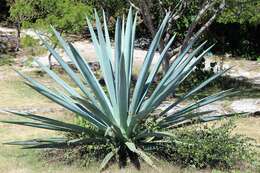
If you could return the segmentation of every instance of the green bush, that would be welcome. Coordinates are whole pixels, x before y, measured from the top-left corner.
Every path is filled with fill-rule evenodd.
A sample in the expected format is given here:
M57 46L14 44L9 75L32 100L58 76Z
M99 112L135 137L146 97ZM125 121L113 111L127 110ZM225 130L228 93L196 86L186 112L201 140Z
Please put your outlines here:
M105 144L98 145L92 144L94 145L88 145L80 146L73 148L68 148L63 151L65 152L55 153L58 151L52 150L47 153L47 156L45 152L45 157L46 155L48 159L51 152L51 154L59 155L63 155L61 157L64 162L68 164L73 163L77 163L82 166L87 166L92 163L99 162L101 162L106 155L110 152L113 147L111 144L107 143ZM82 127L91 129L95 131L99 131L94 126L83 118L79 116L76 116L73 123ZM66 135L68 136L67 137L71 139L80 138L84 138L88 136L85 134L80 134L70 133Z
M13 21L18 21L22 23L22 27L29 28L34 28L42 30L49 30L49 26L52 25L61 31L65 31L68 33L81 33L83 30L86 24L85 20L85 16L90 14L91 10L91 7L79 1L69 0L55 0L57 1L43 0L40 1L36 0L17 0L11 4L10 13L10 19Z
M239 168L247 166L254 169L258 169L255 167L257 161L257 153L254 148L253 144L253 140L242 135L232 134L232 132L235 127L234 121L231 120L220 125L215 125L195 126L188 128L180 128L174 132L175 138L173 142L167 146L168 145L157 145L157 151L155 156L181 166L192 166L198 168L212 168L224 170L227 170ZM85 166L97 161L99 162L109 151L112 147L107 144L98 146L94 145L84 146L65 150L64 158L66 162L72 163L70 162L80 161L81 165ZM75 119L74 123L80 126L95 129L92 125L81 117L77 116ZM152 129L156 128L152 119L149 123L146 123L146 129ZM75 138L74 134L70 134L72 139ZM85 136L76 136L80 138Z
M233 121L230 121L219 126L215 125L207 126L198 126L190 128L185 128L177 130L175 134L176 136L175 141L166 148L158 149L158 154L169 161L178 164L185 166L194 166L198 168L205 168L207 167L221 169L232 169L242 165L252 164L255 159L256 153L253 145L252 140L244 136L236 134L233 135L232 132L235 126Z
M47 52L46 49L43 48L40 44L39 40L33 38L33 37L26 35L26 36L21 38L21 47L25 49L26 52L27 50L27 54L33 57L34 56L41 55ZM29 60L30 62L30 59Z
M21 38L21 43L20 43L22 48L25 48L39 46L40 45L38 40L37 40L30 36L26 35L26 36Z

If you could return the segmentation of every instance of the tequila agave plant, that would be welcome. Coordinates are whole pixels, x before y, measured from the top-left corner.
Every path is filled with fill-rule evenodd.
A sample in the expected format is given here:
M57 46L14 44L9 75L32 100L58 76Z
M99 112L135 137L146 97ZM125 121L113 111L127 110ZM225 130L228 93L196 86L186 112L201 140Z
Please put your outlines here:
M3 121L8 123L70 133L83 134L84 137L72 139L64 138L33 139L33 140L13 142L7 143L13 145L20 145L27 149L46 148L55 148L74 147L80 145L97 145L109 143L115 147L106 156L101 165L102 170L110 160L118 155L119 159L128 158L138 167L140 167L139 159L143 160L152 166L155 166L150 155L145 151L148 147L150 152L159 143L167 143L168 139L173 137L168 130L195 120L198 122L206 122L219 119L225 115L206 115L213 112L211 111L193 112L201 107L235 93L231 90L226 90L204 98L181 109L176 111L171 110L197 92L226 71L219 72L181 96L167 107L159 113L152 114L168 96L175 92L178 87L189 75L211 47L202 52L205 42L195 48L192 43L174 59L169 69L155 87L151 86L158 72L166 53L174 41L175 36L172 37L161 53L156 63L152 66L152 61L163 33L171 14L167 13L150 45L133 89L131 87L131 77L133 69L134 50L134 46L136 23L137 18L130 9L125 23L119 17L116 23L114 53L111 44L107 25L104 13L102 24L96 12L95 17L96 33L91 23L87 18L87 22L105 83L105 88L108 92L106 93L95 76L85 58L83 58L73 45L65 41L55 29L53 30L60 44L80 73L76 73L72 69L40 34L39 37L77 87L72 87L63 80L54 72L39 62L36 63L64 90L55 90L47 87L33 79L18 72L25 80L25 84L58 104L80 116L91 124L95 129L64 122L29 113L10 111L5 111L29 120L31 121ZM146 129L144 124L153 116L156 121L154 121L157 130Z

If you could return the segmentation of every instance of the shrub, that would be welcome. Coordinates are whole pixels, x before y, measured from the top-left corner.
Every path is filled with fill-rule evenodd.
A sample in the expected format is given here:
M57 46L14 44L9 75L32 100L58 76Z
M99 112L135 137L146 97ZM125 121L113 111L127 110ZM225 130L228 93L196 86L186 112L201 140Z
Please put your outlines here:
M33 38L33 37L26 35L26 36L21 38L21 47L24 48L25 51L27 51L27 54L31 56L34 56L41 55L45 53L46 53L46 51L40 44L39 40ZM30 59L29 60L30 62Z
M25 36L21 38L21 43L20 43L22 48L25 48L39 46L40 45L39 42L39 40L37 40L32 37L28 35Z
M64 90L58 90L50 89L37 81L18 72L25 80L27 85L58 104L82 117L96 128L94 129L64 122L29 113L10 111L5 111L31 120L29 121L2 121L5 123L15 124L76 134L76 138L60 137L13 142L7 143L11 145L20 145L27 149L44 148L59 148L74 147L92 145L99 146L109 144L114 146L105 157L101 164L100 169L104 169L111 159L118 158L119 167L126 167L128 159L140 170L140 158L156 169L154 162L144 150L148 146L156 146L157 141L166 141L173 136L169 129L181 124L185 124L189 121L205 122L217 120L235 114L223 115L209 115L212 111L193 112L198 108L228 96L238 93L232 89L227 90L211 95L200 100L172 113L168 113L179 104L189 98L215 79L225 73L228 69L215 74L186 93L157 114L153 114L166 98L174 92L190 73L192 73L195 67L200 61L212 46L202 51L206 41L197 47L192 49L194 42L188 45L187 49L177 56L167 72L158 83L152 91L151 86L159 70L166 53L174 41L175 35L170 39L155 65L152 67L152 61L171 14L167 13L152 42L143 63L133 90L131 88L131 76L133 68L134 48L134 44L137 14L134 18L130 8L125 25L119 17L116 24L115 41L115 53L113 57L106 19L104 14L103 27L97 13L95 11L97 34L96 34L90 21L87 20L91 34L93 43L98 57L107 92L105 92L86 61L80 54L72 44L66 42L57 31L53 28L54 33L70 59L80 73L80 78L40 34L40 39L48 49L77 86L76 88L62 80L56 73L39 62L40 67ZM146 129L145 125L153 119L157 120L152 122L156 128ZM152 95L147 96L150 90ZM84 137L80 137L83 133Z
M91 13L91 8L83 3L79 1L71 0L54 0L56 1L44 0L39 1L37 0L17 0L11 4L10 13L10 19L13 21L20 21L23 27L32 27L37 28L43 30L49 29L49 25L53 25L59 30L65 31L71 33L81 33L85 25L85 15Z
M198 168L204 168L208 167L212 168L223 169L239 168L243 167L243 165L252 164L256 157L256 152L254 146L254 141L242 135L232 134L235 125L233 121L229 121L221 125L214 125L196 126L189 128L185 128L177 130L174 134L176 135L175 139L172 144L167 147L167 149L159 150L158 155L162 155L163 152L166 159L177 164L180 164L184 166L194 166Z
M195 125L188 128L180 128L173 131L175 137L171 144L165 145L158 145L156 150L153 155L174 164L186 167L207 168L226 170L237 169L255 170L259 164L259 160L257 160L257 153L254 145L255 141L252 139L242 135L234 134L233 131L235 127L235 120L229 120L217 124ZM106 145L91 145L79 147L78 148L66 149L63 154L63 158L66 163L77 162L84 166L91 164L93 162L100 162L110 150L114 147L106 143ZM95 129L89 122L79 116L76 116L74 123L80 126L88 128ZM157 128L153 120L151 120L145 124L144 129L155 129ZM67 137L76 138L73 133ZM146 150L149 151L149 146Z
M85 145L72 148L67 148L62 152L58 152L58 154L56 150L51 150L48 152L43 154L46 155L47 153L47 158L50 158L49 153L55 154L57 158L57 155L62 157L62 161L63 161L68 164L76 162L83 166L87 166L92 163L99 162L101 162L110 151L113 150L113 144L112 146L109 142L99 145L92 144L90 145ZM88 129L91 129L98 132L98 129L96 128L90 123L80 116L76 115L75 119L74 120L74 124L75 124ZM89 137L85 134L81 134L70 133L66 134L66 137L73 140L73 139L78 138L84 138Z

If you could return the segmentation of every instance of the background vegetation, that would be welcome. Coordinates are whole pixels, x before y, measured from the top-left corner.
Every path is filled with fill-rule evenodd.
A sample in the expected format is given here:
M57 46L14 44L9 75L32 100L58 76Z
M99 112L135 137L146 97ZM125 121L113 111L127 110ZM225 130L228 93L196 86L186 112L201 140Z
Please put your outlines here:
M123 14L128 9L130 2L138 6L140 1L136 0L132 1L108 0L101 1L97 0L59 0L55 1L45 0L1 0L0 6L1 12L0 21L9 21L11 25L16 25L20 23L24 27L33 26L35 27L48 29L50 24L54 25L58 30L70 33L84 34L85 32L84 28L86 25L85 20L85 15L89 15L91 10L95 7L99 10L104 9L110 20L113 23L116 16ZM213 51L220 54L229 53L235 56L241 56L249 59L256 60L259 56L260 45L259 41L260 25L260 2L257 0L226 0L226 7L222 13L217 18L210 27L203 35L204 39L208 39L212 42L217 43ZM187 6L183 12L181 18L177 20L173 27L173 31L178 33L178 39L183 39L186 31L189 26L195 18L199 10L203 5L203 1L199 0L187 1ZM151 1L153 5L149 8L152 10L152 19L157 27L160 20L161 21L163 16L161 12L162 8L173 9L179 1L177 0L164 0L160 1L154 0L146 0L145 2ZM138 37L143 37L150 38L150 34L142 22L137 28L138 32Z

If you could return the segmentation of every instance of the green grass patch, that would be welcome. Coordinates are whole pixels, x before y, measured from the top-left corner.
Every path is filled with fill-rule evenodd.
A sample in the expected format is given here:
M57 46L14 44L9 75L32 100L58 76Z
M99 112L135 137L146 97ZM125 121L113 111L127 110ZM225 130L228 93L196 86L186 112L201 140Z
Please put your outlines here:
M3 54L1 55L0 56L0 66L9 65L13 64L15 56L14 58L14 55L8 54Z

